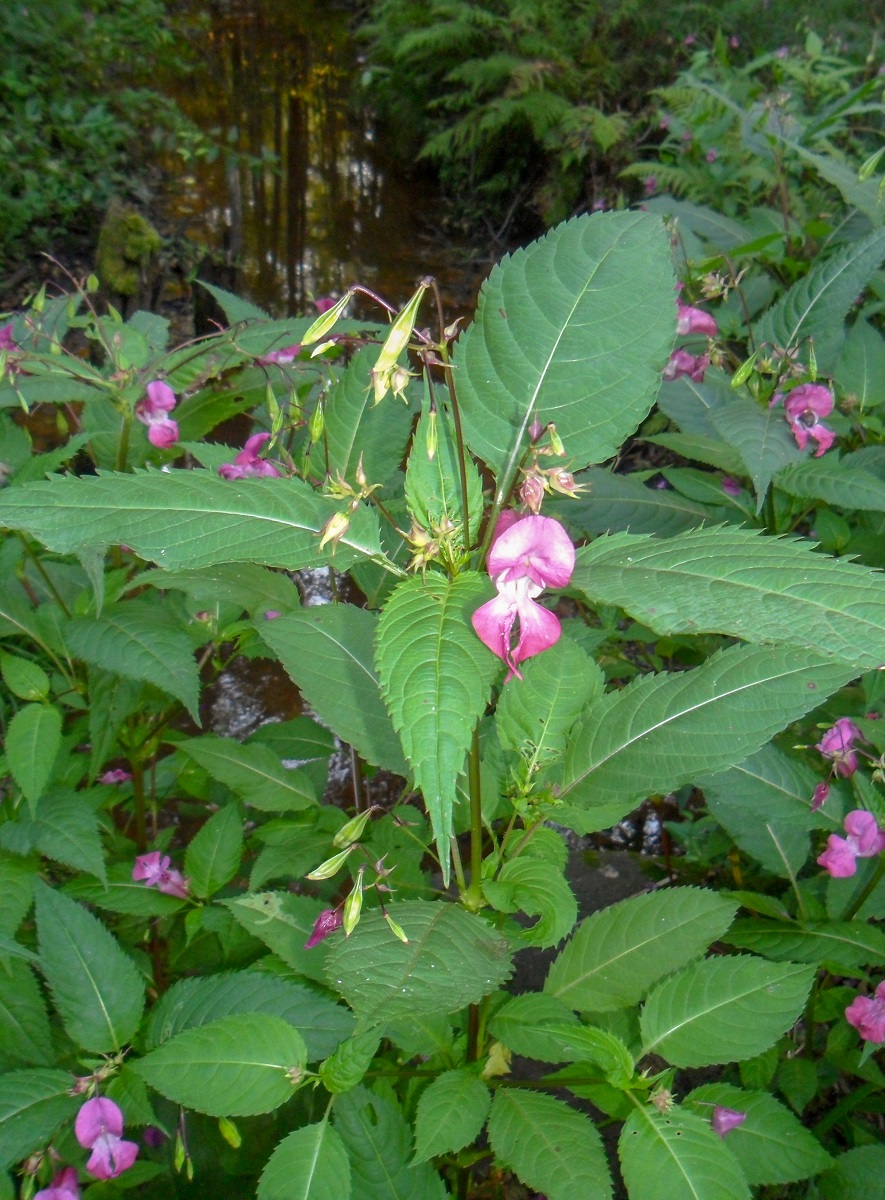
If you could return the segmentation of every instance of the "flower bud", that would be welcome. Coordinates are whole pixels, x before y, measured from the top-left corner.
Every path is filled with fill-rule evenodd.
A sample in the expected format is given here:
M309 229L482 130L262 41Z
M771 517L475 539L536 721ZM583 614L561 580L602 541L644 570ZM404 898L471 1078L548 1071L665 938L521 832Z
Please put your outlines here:
M399 357L406 348L411 337L420 304L428 285L422 282L413 296L393 321L375 366L375 370L379 373L387 372L395 366Z
M437 415L436 411L432 409L427 414L426 436L425 443L428 461L432 462L437 450L438 446Z
M358 924L362 907L363 893L363 872L364 868L360 868L354 886L344 902L342 921L345 934L348 938Z
M219 1131L224 1140L234 1149L239 1149L242 1143L242 1136L233 1121L226 1117L220 1117L218 1123Z
M551 422L547 426L547 431L550 442L550 452L560 457L565 457L566 453L563 442L557 432L555 424Z
M334 514L326 523L320 533L319 551L322 551L326 544L331 541L333 553L335 548L350 526L350 514L338 512Z
M544 427L539 421L537 416L534 416L531 424L529 428L529 436L532 443L537 442L542 436L544 431Z
M311 414L308 424L308 433L311 443L315 444L319 442L322 436L324 428L324 407L321 401L319 401Z
M545 487L540 477L536 475L529 475L523 482L519 490L521 502L525 505L535 514L539 513L545 494Z

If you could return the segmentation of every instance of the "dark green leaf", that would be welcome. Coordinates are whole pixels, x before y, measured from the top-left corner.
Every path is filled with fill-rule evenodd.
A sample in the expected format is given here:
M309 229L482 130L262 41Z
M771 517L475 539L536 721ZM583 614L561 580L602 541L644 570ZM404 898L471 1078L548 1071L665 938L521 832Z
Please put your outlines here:
M257 1200L349 1200L351 1194L351 1172L349 1160L343 1142L335 1129L324 1121L294 1131L286 1136L277 1146L264 1168L258 1184Z

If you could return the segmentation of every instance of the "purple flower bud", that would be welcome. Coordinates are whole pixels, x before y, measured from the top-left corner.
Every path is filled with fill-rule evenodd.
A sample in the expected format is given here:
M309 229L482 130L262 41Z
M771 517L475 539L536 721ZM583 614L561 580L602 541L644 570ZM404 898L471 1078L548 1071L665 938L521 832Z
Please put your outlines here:
M738 482L728 475L724 475L721 480L722 491L729 496L735 497L739 496L743 490Z
M327 909L320 913L316 920L310 937L303 947L307 949L313 948L333 932L342 926L343 920L341 912L337 909Z
M830 790L830 785L826 782L821 782L815 787L812 798L811 811L813 813L819 810L827 800Z
M711 1126L713 1130L720 1138L724 1138L732 1131L743 1123L747 1117L746 1112L714 1104L713 1114L711 1120Z

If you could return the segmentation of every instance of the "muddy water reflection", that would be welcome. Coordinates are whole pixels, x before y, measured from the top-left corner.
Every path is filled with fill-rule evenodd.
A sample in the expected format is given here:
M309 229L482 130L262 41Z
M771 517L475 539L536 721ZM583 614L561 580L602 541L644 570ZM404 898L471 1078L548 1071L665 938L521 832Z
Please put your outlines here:
M353 12L308 0L218 0L207 9L204 0L184 0L179 9L190 21L197 64L192 74L168 80L165 89L204 132L219 136L238 153L238 161L195 159L186 175L175 177L168 200L173 217L186 222L187 235L206 244L231 271L227 284L278 315L308 310L311 298L340 291L357 279L397 301L404 300L420 275L435 274L460 306L471 300L479 278L463 267L464 254L446 246L431 233L440 204L431 185L392 167L377 139L370 113L353 103L353 83L359 70L358 53L351 31Z

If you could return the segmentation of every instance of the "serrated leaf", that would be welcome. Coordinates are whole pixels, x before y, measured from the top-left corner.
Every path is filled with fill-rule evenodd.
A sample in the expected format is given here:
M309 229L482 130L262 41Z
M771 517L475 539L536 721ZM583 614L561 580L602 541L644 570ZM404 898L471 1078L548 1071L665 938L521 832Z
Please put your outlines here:
M663 976L702 955L709 945L726 931L738 906L714 893L691 887L678 887L621 901L587 918L552 964L544 988L545 994L557 998L573 1009L599 1012L632 1006L645 995L649 987Z
M84 547L124 543L141 557L171 569L192 568L242 561L291 570L333 564L340 571L362 556L381 560L378 521L374 511L364 504L354 514L334 553L318 550L320 531L341 503L318 495L298 478L225 480L206 470L180 470L167 472L106 473L89 478L67 477L6 490L0 498L0 526L25 529L55 552L72 553Z
M90 780L95 777L111 754L119 731L127 716L134 712L142 688L138 681L124 678L111 671L104 671L99 668L92 668L89 672L89 688Z
M401 775L408 773L401 746L384 707L374 660L374 641L378 615L351 605L339 604L313 607L278 618L262 629L262 638L275 653L314 711L368 762Z
M499 263L482 287L475 321L458 342L455 353L459 400L467 445L496 473L499 488L508 491L526 447L528 429L535 415L544 424L553 421L575 468L609 459L651 408L674 334L673 280L668 241L660 219L626 211L573 218ZM635 281L641 274L644 286L637 290Z
M577 537L622 531L668 537L697 527L712 519L713 515L709 509L686 498L674 490L658 490L633 477L614 474L603 468L589 468L577 477L578 482L589 486L589 494L562 500L555 498L545 504L545 512L560 519Z
M325 982L325 965L331 943L327 939L308 950L304 947L311 934L316 919L325 906L321 902L306 896L297 896L287 892L263 892L223 902L238 924L261 941L298 974L320 982Z
M202 280L196 280L198 284L211 295L221 308L228 321L233 325L241 323L257 321L266 322L270 320L268 314L258 306L224 289Z
M190 881L190 890L197 898L207 898L212 896L234 877L239 867L243 850L243 820L238 804L228 804L210 817L188 845L185 856L185 872Z
M405 493L411 515L420 527L429 532L443 528L458 529L454 544L464 547L474 544L483 513L482 483L476 465L469 457L465 464L468 512L470 525L469 534L465 535L459 459L451 414L444 405L440 405L431 418L427 398L414 435L406 472ZM434 423L436 442L432 458L428 449L428 428L432 419Z
M752 1185L786 1184L818 1174L832 1164L832 1159L819 1142L793 1114L768 1093L760 1091L747 1091L722 1083L710 1083L694 1089L685 1099L685 1104L696 1108L701 1118L710 1113L709 1105L718 1105L747 1113L746 1120L728 1134L728 1148L738 1162L748 1183Z
M382 1036L375 1027L355 1034L341 1042L329 1057L320 1065L319 1075L323 1085L330 1094L336 1095L352 1090L364 1077L378 1051Z
M236 1013L202 1026L187 1029L132 1064L132 1069L157 1091L175 1102L211 1116L251 1116L272 1111L290 1098L306 1063L306 1048L299 1032L283 1019L268 1013Z
M643 437L643 441L662 446L686 459L706 464L732 475L740 475L744 473L745 465L743 458L732 446L717 438L698 434L678 433L672 432ZM643 532L641 529L633 532Z
M158 588L182 590L198 604L213 605L222 600L237 604L249 612L265 609L283 612L300 607L300 599L297 586L287 574L250 563L219 563L212 566L191 570L169 571L153 569L137 575L130 585L128 591L148 585Z
M290 1133L277 1145L265 1166L258 1183L257 1200L349 1200L351 1193L351 1173L349 1160L343 1142L334 1128L324 1121L317 1124L309 1125Z
M50 793L43 795L36 803L33 820L20 822L26 827L31 845L49 858L79 871L87 871L97 877L103 884L106 880L106 872L97 816L85 793L67 789L53 789Z
M710 414L710 419L719 436L738 452L745 466L745 472L753 481L757 497L757 513L761 508L771 480L780 469L805 457L795 442L781 407L762 407L747 396L735 392L721 398Z
M66 626L65 637L70 652L92 665L138 681L148 682L180 700L195 721L199 722L199 675L191 640L174 615L161 607L142 601L128 601L106 608L101 618L73 618Z
M394 936L380 912L372 911L364 915L353 934L331 946L326 968L329 979L350 1005L364 1028L385 1019L425 1012L450 1013L479 1000L504 982L510 973L510 954L506 941L480 918L452 905L416 901L390 904L387 911L406 933L408 944Z
M489 1140L497 1159L516 1173L521 1181L533 1189L543 1191L549 1200L573 1200L580 1195L602 1200L611 1196L611 1180L599 1133L589 1118L553 1097L503 1087L495 1093L488 1125Z
M555 1062L562 1031L565 1027L578 1026L578 1019L566 1004L550 995L537 992L529 992L510 998L490 1017L488 1029L491 1035L518 1055ZM546 1038L546 1029L551 1026L556 1027L559 1032L551 1039Z
M708 959L691 965L657 985L649 995L640 1017L645 1053L656 1052L676 1066L686 1067L738 1061L759 1055L795 1023L802 1011L815 974L813 968L793 963L777 964L744 955L731 958Z
M843 969L841 973L848 973L864 966L885 966L885 932L862 921L794 923L755 919L743 919L735 922L723 939L729 944L777 961L803 962L818 965L829 962Z
M312 781L304 770L284 768L278 755L270 748L259 744L246 746L232 738L205 735L198 738L176 743L176 749L195 761L213 777L226 785L250 805L263 811L278 812L299 810L317 804L316 791Z
M859 316L849 331L845 341L836 374L840 387L861 413L871 407L885 403L885 339L880 332Z
M713 655L702 667L679 674L642 677L619 692L610 693L591 706L583 722L574 730L565 762L561 799L574 806L619 805L625 815L635 801L656 792L671 791L703 774L716 772L744 759L780 729L816 706L855 675L857 669L825 658L819 653L791 648L756 648L734 647Z
M132 880L132 863L111 864L107 872L107 886L97 884L82 876L76 878L65 886L64 892L74 899L110 912L139 917L158 917L169 916L181 910L185 902L179 898L161 893L155 888L146 886L143 881Z
M578 551L573 583L594 603L618 605L659 634L722 633L749 641L777 642L821 650L868 670L885 662L885 576L860 565L815 553L806 543L771 538L754 531L729 527L689 532L667 540L623 534L601 539Z
M32 904L34 884L39 875L40 865L38 859L26 860L0 852L0 893L3 897L3 902L0 906L0 934L13 935L18 928Z
M121 1050L133 1036L140 1022L144 1001L144 985L137 968L112 935L98 919L70 898L40 883L36 889L36 917L41 966L66 1030L75 1043L83 1049L102 1053Z
M415 1162L424 1162L436 1155L456 1152L475 1140L479 1136L489 1111L491 1100L487 1086L469 1069L443 1071L424 1091L418 1102L415 1124Z
M852 1200L856 1197L862 1197L866 1200L883 1200L885 1196L885 1145L871 1144L856 1147L839 1156L833 1168L825 1173L818 1182L818 1190L824 1200Z
M81 1102L70 1096L71 1076L69 1072L44 1069L26 1069L0 1074L0 1169L8 1168L45 1143L61 1124L73 1116Z
M45 1002L30 966L23 959L2 957L2 948L0 948L0 1062L5 1066L41 1065L54 1060L49 1021Z
M476 572L465 572L450 581L436 575L401 582L388 601L378 623L376 659L386 703L428 810L437 844L444 882L448 881L453 820L452 811L457 801L456 779L462 771L473 732L488 703L492 684L500 669L500 661L483 645L470 624L471 616L488 596L488 581Z
M522 911L532 916L538 916L538 921L519 935L519 940L527 945L546 947L557 945L574 927L578 911L576 899L561 871L556 865L528 855L506 862L495 879L483 881L483 891L492 906L502 912Z
M14 695L27 701L42 701L48 697L50 686L50 679L39 665L27 659L7 653L0 653L0 670L4 683Z
M793 285L761 318L754 331L757 345L765 343L786 349L812 337L819 370L830 375L835 367L844 336L844 318L885 257L885 230L879 229L862 239L849 242L830 256L814 263L806 276Z
M334 1109L334 1126L344 1142L351 1165L353 1195L362 1200L444 1200L446 1193L440 1178L427 1163L411 1163L411 1130L397 1107L389 1101L361 1086L337 1098Z
M885 482L871 471L860 468L845 469L850 465L850 456L840 460L833 456L822 460L812 459L778 472L775 478L776 486L791 495L807 500L821 500L840 508L879 512L885 511Z
M62 717L58 709L51 705L34 703L25 705L13 715L6 728L5 753L8 767L14 779L28 800L34 802L41 796L51 776L53 766L61 744Z
M284 1020L300 1032L307 1048L307 1061L314 1062L331 1054L340 1042L351 1033L354 1024L352 1015L330 997L285 978L278 978L256 970L251 970L180 980L165 992L151 1012L145 1028L146 1049L152 1049L186 1029L207 1024L235 1013L268 1013Z
M619 1137L618 1149L623 1175L631 1200L750 1200L750 1190L737 1161L721 1138L712 1131L708 1122L682 1107L665 1115L650 1106L642 1106L629 1116Z

